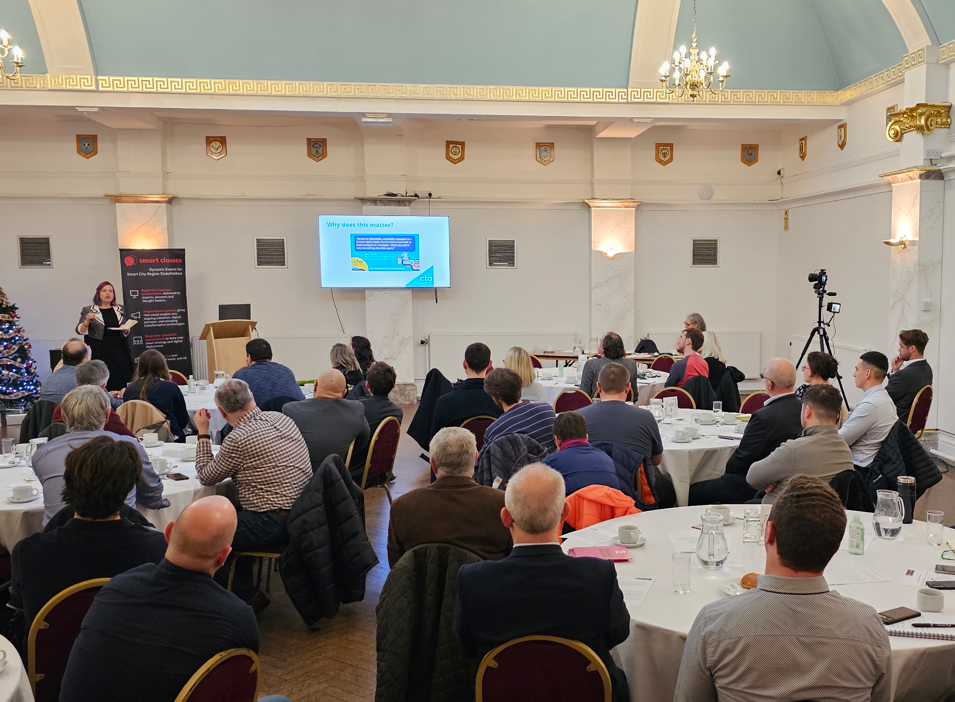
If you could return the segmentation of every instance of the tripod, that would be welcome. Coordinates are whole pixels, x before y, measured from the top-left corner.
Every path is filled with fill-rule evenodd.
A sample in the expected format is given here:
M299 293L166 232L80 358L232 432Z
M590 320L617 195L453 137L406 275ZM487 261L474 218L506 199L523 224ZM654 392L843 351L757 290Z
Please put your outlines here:
M818 302L817 321L810 333L801 353L796 365L798 371L814 338L819 336L819 350L834 357L827 328L831 323L823 321L823 301L826 296L834 296L838 293L832 292L827 293L824 283L816 282L814 288ZM836 376L839 387L847 408L849 408L847 396L842 381L842 375L837 371Z

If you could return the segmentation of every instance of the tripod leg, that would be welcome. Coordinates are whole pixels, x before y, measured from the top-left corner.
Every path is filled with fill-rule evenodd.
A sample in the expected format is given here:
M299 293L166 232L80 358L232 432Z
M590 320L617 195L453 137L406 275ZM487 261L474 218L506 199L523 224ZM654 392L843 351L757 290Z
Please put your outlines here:
M821 343L824 343L828 354L834 358L830 340L828 335L825 329L819 330ZM851 410L842 380L842 376L837 369L836 378L847 409Z
M808 349L812 342L815 335L820 334L821 338L821 332L819 327L814 327L809 336L796 363L797 371L807 353Z

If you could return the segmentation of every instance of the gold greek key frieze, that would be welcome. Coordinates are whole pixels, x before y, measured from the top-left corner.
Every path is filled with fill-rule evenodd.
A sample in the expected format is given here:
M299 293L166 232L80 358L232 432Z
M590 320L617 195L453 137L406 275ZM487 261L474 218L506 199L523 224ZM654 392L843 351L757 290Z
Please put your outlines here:
M955 60L955 40L954 40L939 47L939 62L942 63Z
M951 110L952 104L919 103L900 111L890 113L890 119L885 133L890 141L899 142L905 133L913 131L919 134L923 134L931 132L938 128L948 128L952 126Z

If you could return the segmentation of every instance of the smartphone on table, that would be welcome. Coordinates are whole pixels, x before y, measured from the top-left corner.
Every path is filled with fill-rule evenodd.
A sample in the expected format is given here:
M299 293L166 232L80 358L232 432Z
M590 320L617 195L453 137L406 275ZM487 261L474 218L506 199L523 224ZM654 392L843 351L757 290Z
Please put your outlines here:
M897 608L878 613L884 624L888 625L897 623L921 616L921 612L905 607Z

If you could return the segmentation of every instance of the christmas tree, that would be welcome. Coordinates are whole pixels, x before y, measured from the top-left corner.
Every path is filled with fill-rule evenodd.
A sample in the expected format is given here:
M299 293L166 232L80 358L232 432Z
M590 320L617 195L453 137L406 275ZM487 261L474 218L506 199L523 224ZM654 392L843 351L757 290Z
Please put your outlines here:
M28 408L37 400L40 386L36 373L36 364L31 355L31 345L18 321L17 307L10 302L2 288L0 288L0 409Z

